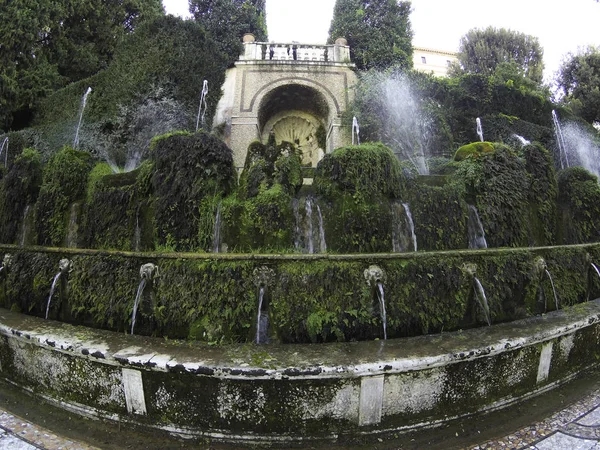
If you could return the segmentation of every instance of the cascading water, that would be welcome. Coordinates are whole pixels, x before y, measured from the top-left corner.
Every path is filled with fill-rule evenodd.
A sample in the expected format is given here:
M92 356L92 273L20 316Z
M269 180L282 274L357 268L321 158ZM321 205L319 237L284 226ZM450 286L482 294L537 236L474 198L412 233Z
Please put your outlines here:
M84 110L87 102L87 98L89 94L90 94L92 90L89 86L82 98L79 114L79 118L75 133L75 135L73 143L73 148L77 148L79 144L79 134L83 116Z
M204 129L205 124L205 117L207 106L206 101L206 97L208 93L208 81L204 79L203 83L203 87L201 93L197 118L196 129L196 133L199 129L200 123Z
M481 283L477 277L473 277L475 295L479 304L479 305L483 312L488 326L491 326L491 321L489 307L485 291Z
M306 198L305 209L306 219L308 224L307 239L308 253L313 255L314 251L313 226L312 209L312 199L310 196Z
M4 152L4 159L5 169L7 166L8 148L9 138L7 137L5 137L1 146L0 147L0 158Z
M358 120L354 115L352 122L352 145L355 145L355 135L356 137L356 141L357 145L360 145L360 130Z
M67 248L77 248L77 242L78 230L77 221L79 213L80 203L73 203L71 206L69 218L69 223L67 232L66 245Z
M139 223L139 218L140 206L139 204L136 210L136 220L134 234L134 241L133 245L134 249L136 252L140 251L141 245L141 229Z
M408 203L403 203L402 205L404 208L407 219L407 221L411 235L412 240L413 244L413 248L416 253L417 249L417 238L415 232L414 223L410 210Z
M26 205L23 216L23 220L21 228L21 236L19 244L21 247L25 246L28 229L27 230L28 221L30 210L30 205Z
M136 321L137 312L140 300L142 296L144 289L146 285L147 281L145 277L144 276L141 280L137 290L132 313L131 324L131 330L130 334L134 335L134 329Z
M479 138L482 143L484 140L482 126L481 121L479 117L477 117L476 120L476 131Z
M567 149L564 137L558 117L556 111L552 109L552 116L556 138L558 148L559 152L559 157L561 168L570 167L569 162Z
M560 306L554 283L552 277L550 273L546 268L545 271L545 272L551 283L551 284L553 291L555 303L555 306L556 310L559 310Z
M380 307L380 314L382 322L384 340L387 340L387 317L385 305L384 294L383 284L381 282L377 282L378 296L379 303Z
M301 225L300 227L301 219L299 209L299 202L297 198L292 199L292 208L294 216L295 221L294 232L294 245L295 249L300 250L301 248Z
M267 343L268 339L267 337L268 323L268 315L264 313L262 309L265 290L264 286L260 286L259 291L259 297L257 318L255 343L258 344Z
M318 222L319 226L320 253L321 252L322 253L326 252L327 248L325 236L325 232L323 224L323 219L320 207L317 203Z
M469 216L468 217L468 233L469 249L487 249L487 244L484 229L477 210L474 205L468 205Z
M562 135L563 143L568 152L569 158L569 166L580 166L599 177L600 179L600 142L595 135L579 123L573 122L569 122L562 124L559 124Z
M214 226L213 236L212 249L213 253L220 253L221 235L221 225L222 227L221 208L222 204L219 200L215 217Z

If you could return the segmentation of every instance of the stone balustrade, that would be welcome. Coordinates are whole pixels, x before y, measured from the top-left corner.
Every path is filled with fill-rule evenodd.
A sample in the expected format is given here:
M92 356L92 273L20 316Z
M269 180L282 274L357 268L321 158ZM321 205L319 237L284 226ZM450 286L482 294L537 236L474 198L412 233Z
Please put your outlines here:
M284 61L315 62L350 63L350 57L349 46L340 44L324 45L305 44L295 43L280 43L258 42L244 42L244 53L240 56L240 60L247 61L254 61L258 60L279 62Z

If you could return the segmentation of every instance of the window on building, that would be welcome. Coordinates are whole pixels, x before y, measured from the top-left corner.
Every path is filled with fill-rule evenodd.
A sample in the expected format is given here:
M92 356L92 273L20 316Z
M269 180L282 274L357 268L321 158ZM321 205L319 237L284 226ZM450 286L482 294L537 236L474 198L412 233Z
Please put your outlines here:
M425 56L421 56L421 62L424 64L426 64L426 58Z
M447 66L450 66L451 64L451 60L447 60L446 63L447 61Z

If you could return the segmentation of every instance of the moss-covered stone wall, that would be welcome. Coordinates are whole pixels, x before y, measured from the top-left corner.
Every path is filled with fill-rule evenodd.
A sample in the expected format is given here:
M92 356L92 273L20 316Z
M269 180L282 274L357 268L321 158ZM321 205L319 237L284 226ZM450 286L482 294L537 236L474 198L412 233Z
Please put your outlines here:
M46 249L29 250L4 246L1 251L12 254L11 264L0 273L0 306L44 317L51 285L63 257L72 260L71 270L62 274L49 307L50 318L120 331L130 331L135 296L140 282L140 265L151 262L158 266L158 277L149 282L143 293L136 319L135 333L194 339L217 343L254 341L256 330L260 288L264 291L262 310L269 318L268 334L271 341L284 343L342 341L383 338L383 325L377 286L365 278L365 270L376 264L383 272L382 285L384 293L388 337L412 336L487 325L487 316L480 298L475 296L474 275L484 287L491 323L497 323L530 316L573 305L600 295L600 279L590 264L600 264L600 245L527 249L421 253L413 255L376 254L357 256L289 256L166 254L152 254ZM542 257L556 290L558 302L554 299L551 281L537 262Z

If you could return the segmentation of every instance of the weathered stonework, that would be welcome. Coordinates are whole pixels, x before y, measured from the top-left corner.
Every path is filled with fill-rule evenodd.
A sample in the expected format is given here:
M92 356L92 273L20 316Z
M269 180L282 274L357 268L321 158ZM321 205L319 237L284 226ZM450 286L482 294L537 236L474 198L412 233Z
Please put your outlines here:
M181 344L177 342L88 329L0 310L0 377L72 412L163 429L183 436L204 436L236 442L305 442L309 440L336 440L338 436L358 433L366 437L437 425L454 418L503 407L551 388L575 376L582 370L595 366L600 347L600 299L576 307L523 320L470 330L410 338L337 344L272 346L238 345L219 348Z
M283 140L294 141L303 153L303 164L315 166L324 153L350 143L350 132L345 133L342 129L342 113L347 109L352 98L351 88L357 80L348 57L348 47L343 45L302 47L296 61L286 52L287 48L278 44L277 55L271 59L258 48L264 43L246 42L244 52L233 68L228 71L222 88L223 94L219 103L213 124L214 128L222 129L224 141L233 149L235 166L240 170L243 166L248 146L254 139L266 143L272 133L279 144ZM320 126L325 134L325 148L320 148L318 136ZM327 47L329 56L326 61L323 53Z

